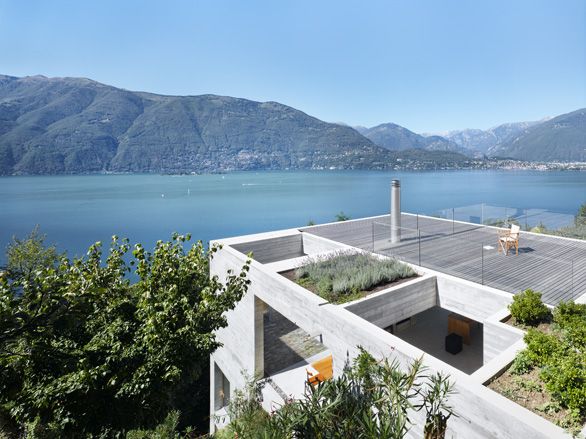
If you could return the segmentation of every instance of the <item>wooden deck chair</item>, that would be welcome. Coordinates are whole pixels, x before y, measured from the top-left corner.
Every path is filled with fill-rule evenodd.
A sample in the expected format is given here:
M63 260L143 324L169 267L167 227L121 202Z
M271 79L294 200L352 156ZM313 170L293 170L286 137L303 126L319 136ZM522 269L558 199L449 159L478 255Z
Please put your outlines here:
M510 229L504 230L499 230L498 243L498 252L500 253L502 249L507 256L510 248L514 247L516 250L516 255L518 255L519 244L520 226L513 224Z
M333 358L331 354L321 359L311 363L311 367L317 371L317 374L307 369L307 380L310 385L315 386L320 382L331 379L333 375Z

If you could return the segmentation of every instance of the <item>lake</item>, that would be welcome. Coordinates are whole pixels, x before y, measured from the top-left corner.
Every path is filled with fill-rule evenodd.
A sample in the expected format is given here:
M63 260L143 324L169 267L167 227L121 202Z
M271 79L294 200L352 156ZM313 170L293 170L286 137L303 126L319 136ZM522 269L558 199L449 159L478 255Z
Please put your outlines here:
M90 244L99 240L108 242L113 234L130 238L131 242L141 242L150 249L157 239L168 240L173 232L188 233L205 242L211 239L306 225L311 220L317 223L333 221L336 214L341 211L353 218L388 213L391 178L400 178L402 187L402 211L431 215L440 209L483 203L522 208L541 208L573 215L586 199L586 172L484 171L394 172L360 171L292 171L288 172L242 172L238 173L184 176L146 175L108 175L0 177L0 264L5 262L5 248L13 235L24 237L38 224L49 242L68 252L69 256L84 254Z

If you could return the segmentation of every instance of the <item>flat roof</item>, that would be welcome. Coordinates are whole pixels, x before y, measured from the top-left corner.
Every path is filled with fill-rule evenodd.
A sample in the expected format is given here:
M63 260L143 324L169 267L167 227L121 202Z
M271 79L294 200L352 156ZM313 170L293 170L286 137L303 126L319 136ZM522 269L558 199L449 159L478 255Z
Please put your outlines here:
M305 227L300 230L352 246L401 259L407 262L516 294L528 288L541 292L543 301L554 306L561 301L575 300L586 293L586 241L521 231L518 256L513 248L507 255L498 252L498 228L476 224L402 213L401 218L401 242L391 243L390 215Z

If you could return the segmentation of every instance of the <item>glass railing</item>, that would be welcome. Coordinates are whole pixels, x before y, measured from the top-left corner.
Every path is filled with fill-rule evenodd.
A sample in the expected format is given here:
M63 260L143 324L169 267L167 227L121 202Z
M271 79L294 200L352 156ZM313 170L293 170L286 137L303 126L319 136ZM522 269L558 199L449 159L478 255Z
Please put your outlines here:
M512 224L516 224L521 226L523 230L529 231L535 228L550 230L556 230L565 227L574 226L575 215L556 212L544 209L507 207L505 206L497 206L483 203L473 205L443 209L431 213L430 216L456 221L460 221L493 226L506 226Z
M554 305L561 301L574 300L586 292L586 258L569 258L562 255L542 255L533 253L533 249L526 247L520 247L518 256L515 248L510 249L507 254L498 246L498 237L493 229L477 230L480 228L454 228L446 227L438 231L400 227L395 227L383 222L372 222L371 248L373 252L394 257L403 261L492 287L514 293L529 289L541 292L545 302Z

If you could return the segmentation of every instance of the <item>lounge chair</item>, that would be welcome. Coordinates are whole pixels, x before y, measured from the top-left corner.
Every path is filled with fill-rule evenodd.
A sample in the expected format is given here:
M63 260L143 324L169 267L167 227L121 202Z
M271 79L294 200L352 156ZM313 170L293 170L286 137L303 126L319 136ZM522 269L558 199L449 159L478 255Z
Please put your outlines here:
M307 370L307 380L310 385L315 386L320 382L327 380L332 378L333 374L333 359L331 354L328 356L314 362L310 365L313 370Z
M510 229L503 230L499 230L498 235L498 252L500 253L502 249L507 256L510 248L514 247L516 250L516 255L518 255L519 244L520 226L513 224Z

